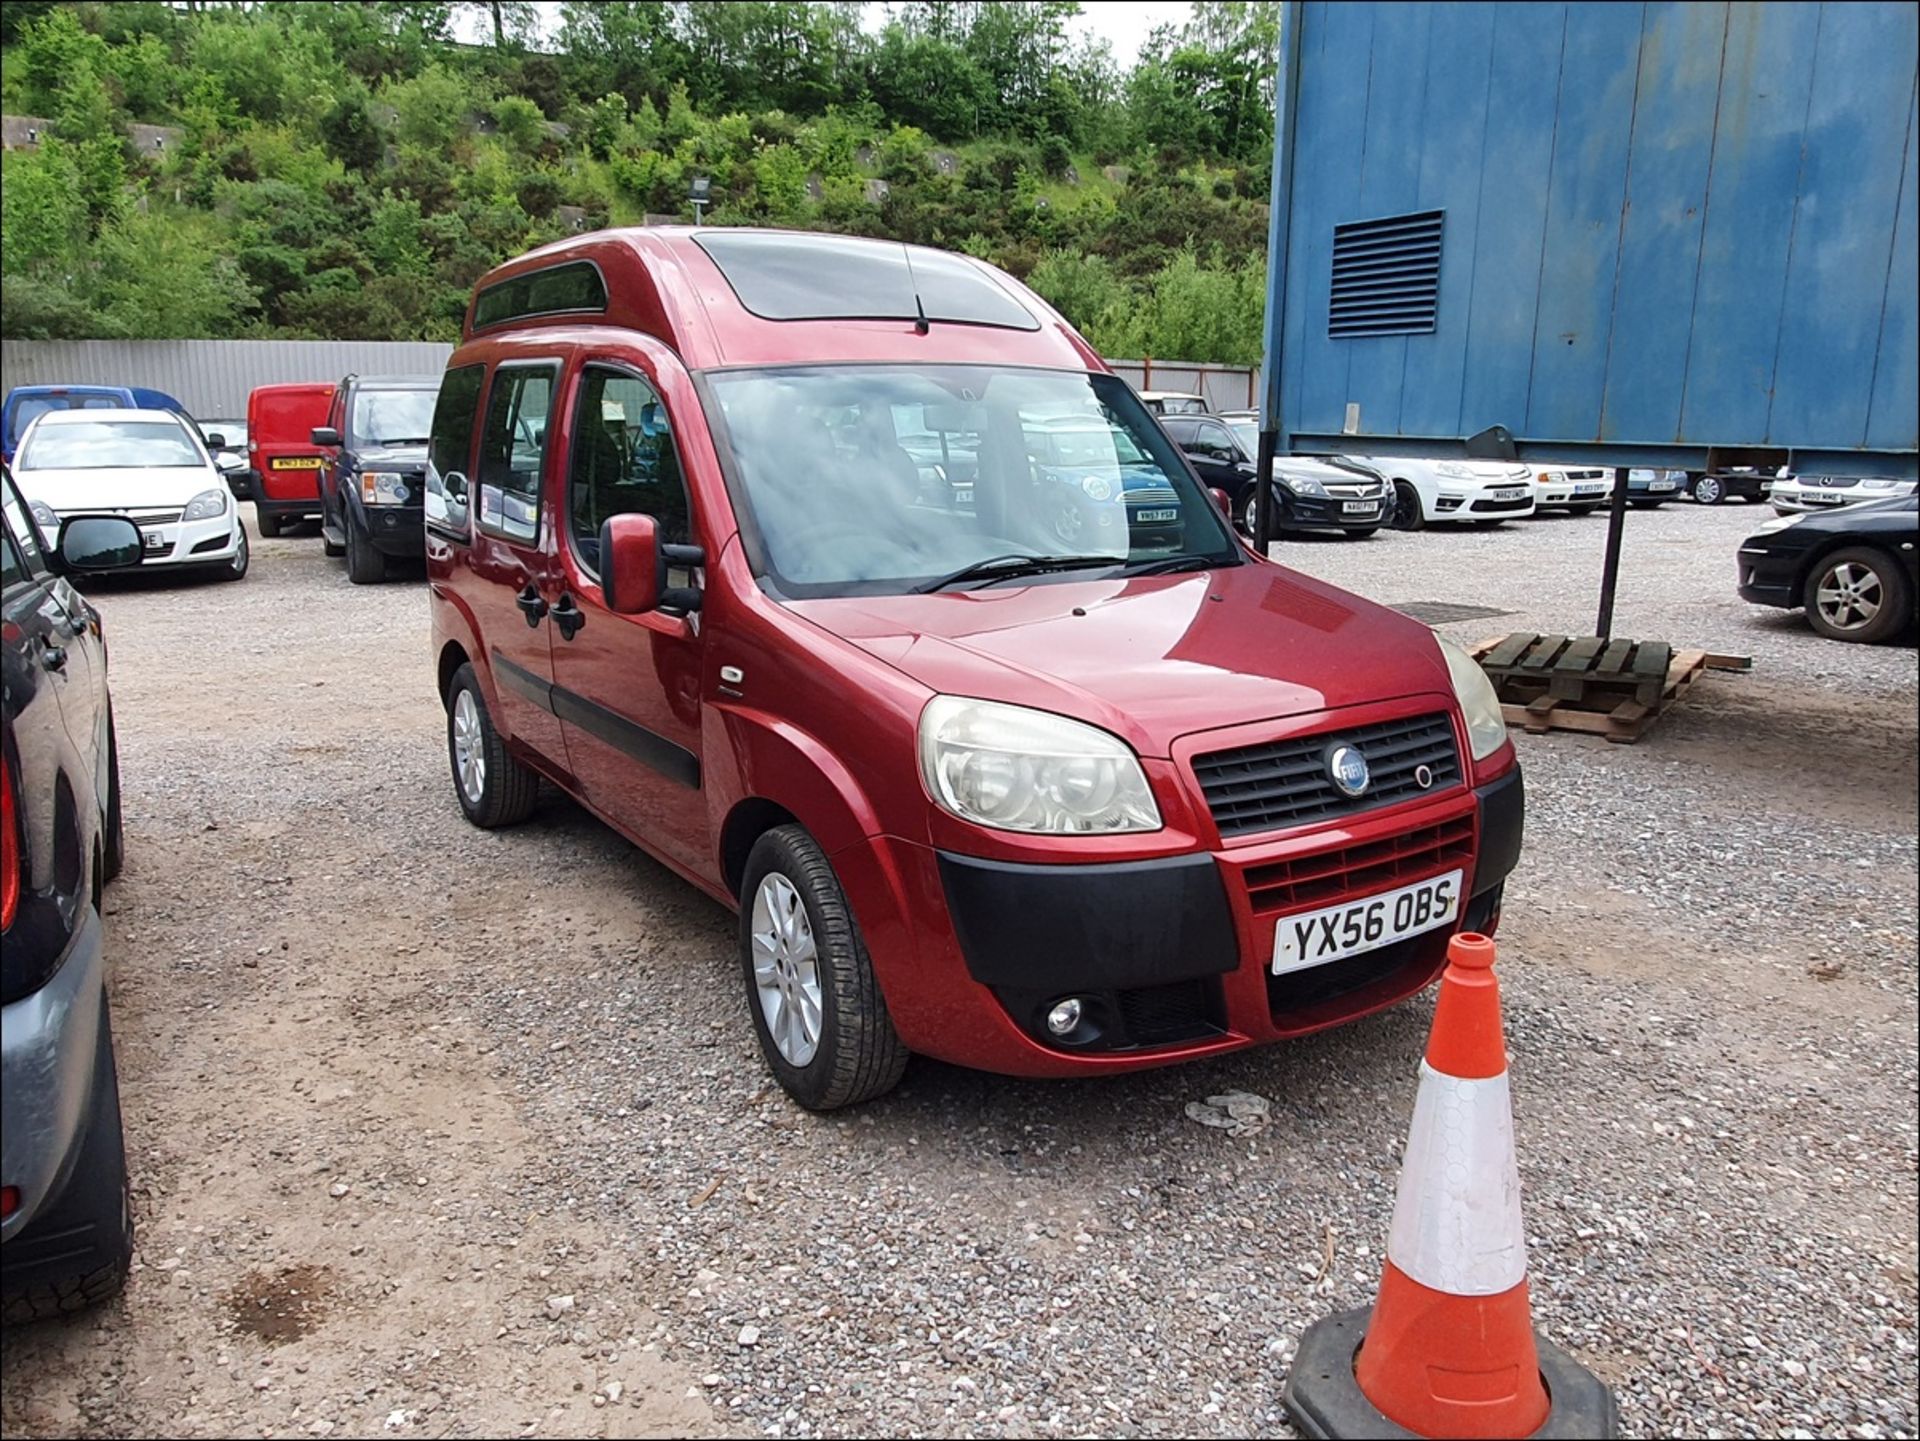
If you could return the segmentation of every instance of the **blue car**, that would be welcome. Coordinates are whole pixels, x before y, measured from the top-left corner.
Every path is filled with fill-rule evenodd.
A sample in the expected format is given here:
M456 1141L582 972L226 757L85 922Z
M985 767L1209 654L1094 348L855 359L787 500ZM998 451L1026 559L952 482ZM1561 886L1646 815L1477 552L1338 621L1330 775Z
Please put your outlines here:
M0 415L0 429L4 438L0 450L6 463L11 464L20 439L29 424L42 413L54 410L81 409L139 409L172 411L190 419L183 404L167 394L149 388L90 385L29 385L13 387L7 394Z
M1688 477L1684 470L1648 468L1635 468L1628 471L1628 499L1630 504L1643 508L1655 508L1669 501L1680 499L1687 491Z
M1036 476L1051 489L1045 508L1054 538L1069 555L1180 545L1185 530L1177 494L1158 462L1141 450L1126 432L1092 416L1070 416L1036 421L1026 427L1027 444Z

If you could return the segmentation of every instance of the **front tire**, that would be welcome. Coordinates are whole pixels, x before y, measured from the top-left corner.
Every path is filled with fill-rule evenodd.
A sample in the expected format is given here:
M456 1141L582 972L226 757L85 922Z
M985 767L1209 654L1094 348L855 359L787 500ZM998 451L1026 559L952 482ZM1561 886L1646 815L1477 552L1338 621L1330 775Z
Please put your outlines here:
M814 1112L838 1109L883 1095L898 1083L909 1055L895 1030L847 901L824 853L802 826L784 825L764 833L750 852L742 881L739 938L748 1006L762 1051L777 1081L798 1104Z
M1422 503L1417 490L1411 483L1397 479L1394 483L1395 501L1390 524L1393 529L1408 532L1416 532L1425 528L1426 520Z
M457 669L448 692L448 751L456 795L468 820L478 828L493 829L520 823L532 812L538 796L538 777L510 754L492 723L472 665L468 662Z
M1817 633L1830 639L1868 644L1879 643L1899 635L1913 620L1913 600L1901 568L1885 553L1869 547L1847 547L1821 559L1809 575L1804 588L1803 601L1810 624Z
M240 532L236 550L232 558L220 567L216 573L216 578L222 581L232 582L243 579L247 573L250 566L250 546L244 527Z
M283 523L280 517L267 512L262 508L256 505L256 527L262 538L277 538L282 535Z
M349 509L345 514L344 525L346 536L345 550L348 580L355 585L377 584L387 578L387 557L374 547L364 528Z

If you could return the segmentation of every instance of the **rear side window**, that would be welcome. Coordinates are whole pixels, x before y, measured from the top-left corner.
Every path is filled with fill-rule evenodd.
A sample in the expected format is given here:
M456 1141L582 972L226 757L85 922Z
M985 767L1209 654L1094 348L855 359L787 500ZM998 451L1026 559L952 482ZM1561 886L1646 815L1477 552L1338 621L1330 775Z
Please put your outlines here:
M449 369L443 377L431 425L424 506L426 522L465 534L469 526L469 470L478 405L485 369L481 363Z
M475 299L473 325L475 329L539 315L605 312L608 306L607 290L597 266L583 260L521 274L481 290Z
M583 374L575 416L568 476L569 522L575 551L589 570L599 573L599 528L609 516L643 513L655 517L661 543L687 543L691 540L688 498L666 408L649 383L637 375L590 366Z
M557 365L503 365L496 368L489 397L478 468L480 528L510 540L529 542L536 539L543 459L558 370Z

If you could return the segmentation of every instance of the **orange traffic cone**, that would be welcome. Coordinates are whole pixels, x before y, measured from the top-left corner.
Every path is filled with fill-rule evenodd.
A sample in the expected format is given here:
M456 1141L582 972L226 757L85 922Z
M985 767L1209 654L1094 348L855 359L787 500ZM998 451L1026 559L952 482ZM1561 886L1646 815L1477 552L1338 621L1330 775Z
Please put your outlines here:
M1376 1306L1329 1317L1308 1328L1288 1379L1283 1405L1306 1437L1617 1437L1618 1413L1605 1384L1531 1329L1522 1220L1493 941L1465 932L1452 938L1420 1081Z

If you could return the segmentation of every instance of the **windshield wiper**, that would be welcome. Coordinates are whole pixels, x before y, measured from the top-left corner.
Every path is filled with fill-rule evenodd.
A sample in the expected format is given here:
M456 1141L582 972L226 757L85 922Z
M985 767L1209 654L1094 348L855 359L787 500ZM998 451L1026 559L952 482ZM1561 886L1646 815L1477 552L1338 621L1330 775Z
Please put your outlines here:
M1123 568L1125 573L1131 576L1146 576L1176 573L1186 571L1209 570L1223 563L1219 560L1199 555L1180 555L1171 557L1149 558L1127 563Z
M1066 570L1115 566L1123 563L1123 558L1112 555L1043 555L1011 553L985 559L915 587L914 592L920 594L932 593L957 584L975 580L989 582Z

